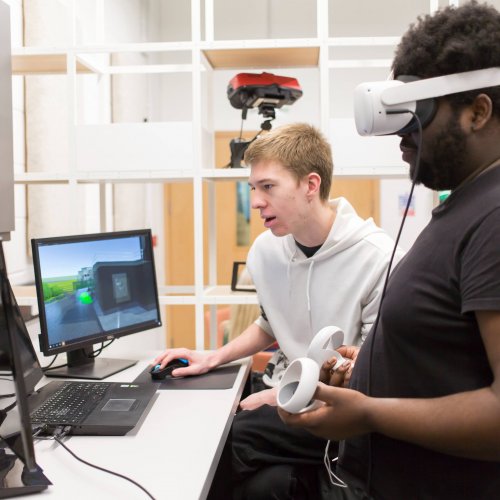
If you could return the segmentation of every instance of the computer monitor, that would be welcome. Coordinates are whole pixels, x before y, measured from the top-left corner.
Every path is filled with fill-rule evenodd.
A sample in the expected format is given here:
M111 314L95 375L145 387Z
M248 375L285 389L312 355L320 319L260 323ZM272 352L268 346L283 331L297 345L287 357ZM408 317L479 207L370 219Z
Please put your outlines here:
M0 410L0 433L4 446L0 447L0 498L4 498L43 491L50 483L36 464L27 396L34 390L35 386L42 377L41 369L9 282L5 264L2 242L0 240L0 368L2 375L0 382L0 390L6 403ZM11 402L8 397L14 386L15 401Z
M32 240L33 259L40 318L40 349L47 356L63 353L67 353L67 366L45 372L46 376L101 379L135 364L133 360L126 360L95 358L93 345L120 337L160 326L161 322L152 245L152 237L150 229L129 231L37 239Z

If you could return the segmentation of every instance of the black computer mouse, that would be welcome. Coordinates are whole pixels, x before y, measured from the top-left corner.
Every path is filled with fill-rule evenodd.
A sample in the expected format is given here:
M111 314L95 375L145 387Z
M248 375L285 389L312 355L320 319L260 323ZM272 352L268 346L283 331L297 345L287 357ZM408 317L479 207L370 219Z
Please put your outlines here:
M188 360L183 358L177 358L179 359L174 359L169 362L163 369L160 369L160 363L151 368L150 372L153 380L162 380L166 378L176 378L172 376L172 371L178 368L181 368L189 366Z

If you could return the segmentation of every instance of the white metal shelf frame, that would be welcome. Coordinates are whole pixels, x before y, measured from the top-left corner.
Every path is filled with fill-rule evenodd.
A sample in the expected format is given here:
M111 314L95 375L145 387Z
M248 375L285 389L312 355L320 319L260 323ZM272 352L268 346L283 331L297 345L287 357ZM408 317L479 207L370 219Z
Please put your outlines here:
M203 100L202 77L209 82L213 71L222 68L238 68L255 67L245 61L249 56L276 54L281 58L302 52L303 58L298 66L305 67L313 66L319 68L320 118L322 131L327 135L330 126L329 105L330 69L342 68L389 67L391 62L386 59L332 59L328 50L333 47L394 46L398 43L399 37L329 37L329 8L335 8L326 0L316 0L316 38L245 40L214 40L214 0L191 0L191 26L192 40L188 42L162 42L78 45L76 41L76 0L71 0L68 12L68 23L72 28L68 47L26 47L13 49L13 66L15 74L66 74L68 87L68 120L70 157L67 172L17 174L14 181L19 184L68 184L73 191L79 184L98 183L104 186L119 182L192 182L194 194L194 261L195 277L192 291L161 291L161 304L187 304L195 306L196 326L196 348L204 348L204 309L207 304L214 313L218 304L257 303L256 294L235 294L216 283L216 261L217 243L213 237L209 240L209 281L204 284L203 235L203 182L208 183L209 234L216 234L214 181L231 181L248 179L249 170L214 169L213 159L202 158ZM87 71L107 78L115 74L192 73L192 123L193 163L190 167L164 171L159 170L79 172L76 167L77 75ZM98 59L99 54L130 52L183 52L190 53L190 62L183 64L156 64L112 66L109 58L103 62ZM396 167L375 167L351 169L336 165L336 176L394 178L406 176L406 171ZM101 212L110 206L108 189L101 189ZM212 346L215 339L215 314L212 314L211 329ZM260 65L260 67L280 67L280 59ZM439 5L438 0L429 0L429 12L436 10ZM220 66L216 56L224 55L230 66ZM95 24L104 30L101 10ZM204 2L204 21L201 15L201 1ZM458 1L450 0L450 4L458 5ZM213 133L213 125L209 124L209 132ZM202 40L202 20L205 36Z
M76 174L52 172L48 173L43 172L19 173L15 174L14 180L16 184L68 184L73 181L78 184L123 183L135 182L150 183L157 183L166 182L170 183L191 181L195 175L194 169L179 169L174 170L156 171L96 171L80 172ZM372 167L358 167L354 173L352 169L336 165L335 170L335 176L346 178L363 178L396 179L407 177L407 172L402 172L400 167L392 167L383 165ZM203 170L199 175L204 181L247 181L249 174L249 168L235 169L212 168Z

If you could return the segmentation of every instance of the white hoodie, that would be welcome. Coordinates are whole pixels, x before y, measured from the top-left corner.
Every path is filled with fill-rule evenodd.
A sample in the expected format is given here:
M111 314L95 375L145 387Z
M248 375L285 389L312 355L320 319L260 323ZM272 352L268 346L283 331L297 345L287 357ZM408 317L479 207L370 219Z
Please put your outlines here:
M347 200L342 197L329 202L336 210L336 217L328 236L321 248L308 259L297 246L292 235L277 237L268 230L257 237L248 254L247 266L257 290L259 302L266 314L267 321L261 316L255 321L265 332L277 339L281 349L290 361L306 355L307 349L314 335L323 327L333 325L341 328L345 333L344 343L348 345L359 345L369 331L375 319L388 265L394 242L384 231L376 226L371 218L367 220L360 218ZM393 268L403 255L398 249Z

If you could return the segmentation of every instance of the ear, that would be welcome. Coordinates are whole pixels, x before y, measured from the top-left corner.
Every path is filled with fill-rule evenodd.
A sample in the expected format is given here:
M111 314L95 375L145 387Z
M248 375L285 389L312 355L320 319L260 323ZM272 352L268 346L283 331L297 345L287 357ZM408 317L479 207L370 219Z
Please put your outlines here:
M478 131L484 128L487 123L488 123L492 116L493 106L491 99L488 95L484 94L478 94L470 106L470 127L471 131Z
M321 181L321 177L316 172L312 172L308 174L307 174L306 178L307 182L307 196L312 197L319 193L320 189Z

